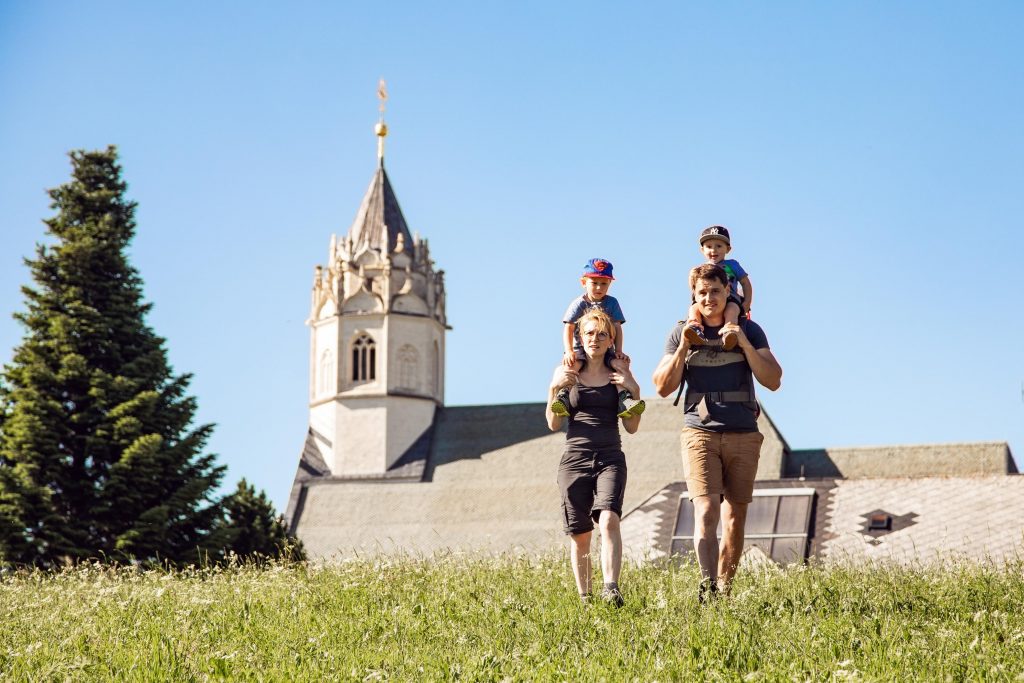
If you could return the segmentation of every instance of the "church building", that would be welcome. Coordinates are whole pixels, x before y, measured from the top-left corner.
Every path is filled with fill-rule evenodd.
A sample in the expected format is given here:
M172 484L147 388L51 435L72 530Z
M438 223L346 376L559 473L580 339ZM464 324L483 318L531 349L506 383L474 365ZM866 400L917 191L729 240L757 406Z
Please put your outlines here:
M312 559L339 559L354 554L431 554L439 552L536 553L567 548L555 475L565 436L548 431L541 403L447 407L444 400L446 312L444 270L435 269L426 240L410 231L385 168L383 151L387 127L379 121L377 165L353 223L345 236L330 238L326 264L315 268L310 313L309 425L285 515L291 532L302 540ZM765 435L754 499L748 514L745 558L784 563L808 559L927 561L957 556L997 561L1019 556L1024 545L1024 486L1006 442L793 450L764 411L758 426ZM668 400L650 399L639 432L622 437L630 467L622 523L625 553L636 562L692 553L692 507L686 497L680 448L681 410ZM983 505L956 504L968 500L986 501Z

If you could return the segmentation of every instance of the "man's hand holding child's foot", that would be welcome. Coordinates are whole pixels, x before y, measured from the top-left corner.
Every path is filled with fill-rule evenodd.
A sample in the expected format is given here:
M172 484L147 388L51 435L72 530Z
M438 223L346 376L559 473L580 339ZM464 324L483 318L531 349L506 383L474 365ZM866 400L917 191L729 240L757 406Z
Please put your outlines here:
M702 328L699 324L691 321L688 321L684 326L683 333L684 339L688 342L690 346L705 345L707 341Z
M721 337L724 351L730 351L734 349L738 343L738 334L732 330L726 330L721 333Z
M720 335L723 342L723 350L729 351L746 341L746 337L738 324L729 322L725 324L720 331Z

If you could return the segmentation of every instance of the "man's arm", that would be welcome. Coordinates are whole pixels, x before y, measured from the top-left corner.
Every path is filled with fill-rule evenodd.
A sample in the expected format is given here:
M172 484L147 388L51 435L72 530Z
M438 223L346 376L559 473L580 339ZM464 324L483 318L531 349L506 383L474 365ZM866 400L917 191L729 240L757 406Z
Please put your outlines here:
M756 349L746 336L741 327L732 323L727 323L720 332L731 330L737 333L739 341L739 348L744 355L754 377L762 385L772 391L779 389L781 385L782 369L769 348Z
M679 388L684 378L685 364L686 357L689 350L689 344L683 337L674 353L664 355L655 370L652 377L657 393L663 397L667 397Z

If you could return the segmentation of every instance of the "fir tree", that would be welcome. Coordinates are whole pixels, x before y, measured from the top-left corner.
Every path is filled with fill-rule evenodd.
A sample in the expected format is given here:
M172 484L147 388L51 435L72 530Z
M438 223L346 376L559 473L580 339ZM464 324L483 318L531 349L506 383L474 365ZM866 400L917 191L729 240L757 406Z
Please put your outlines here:
M72 181L49 192L56 215L45 221L52 244L37 246L35 258L26 260L34 284L22 288L28 309L15 315L27 332L0 380L0 563L44 566L87 558L187 563L223 548L222 507L212 495L224 473L212 454L201 453L214 426L191 427L197 403L187 392L190 375L172 375L162 340L144 322L151 305L143 302L141 279L125 254L135 231L135 203L127 200L115 147L103 151L72 151Z
M243 478L239 483L236 491L223 500L229 549L242 558L257 559L262 557L271 558L305 559L305 554L300 541L289 535L281 517L277 515L273 506L263 491L257 495L255 488Z

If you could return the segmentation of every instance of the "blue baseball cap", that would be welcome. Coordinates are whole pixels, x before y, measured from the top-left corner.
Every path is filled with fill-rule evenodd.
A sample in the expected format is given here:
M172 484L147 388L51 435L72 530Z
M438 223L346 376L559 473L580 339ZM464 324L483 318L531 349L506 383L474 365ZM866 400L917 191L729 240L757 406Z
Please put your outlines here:
M582 277L587 278L606 278L610 280L614 280L613 274L613 267L611 262L604 259L594 258L589 260L585 266Z

